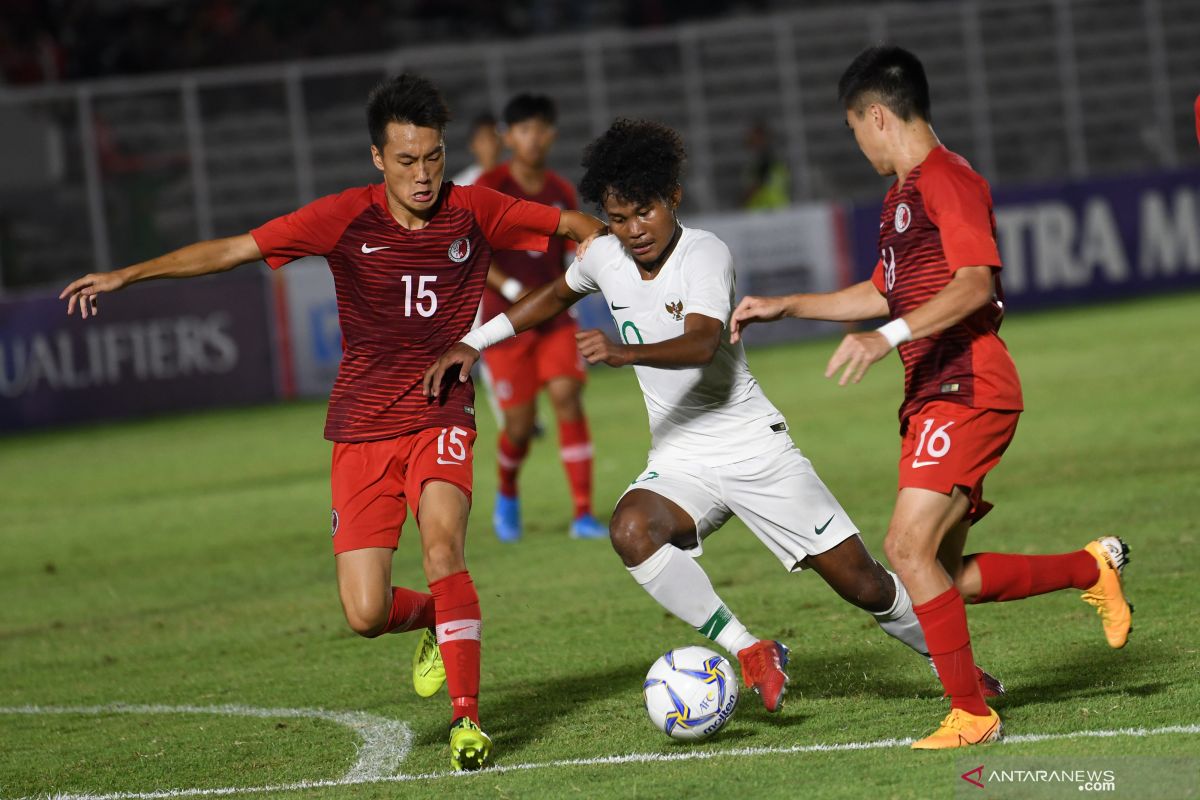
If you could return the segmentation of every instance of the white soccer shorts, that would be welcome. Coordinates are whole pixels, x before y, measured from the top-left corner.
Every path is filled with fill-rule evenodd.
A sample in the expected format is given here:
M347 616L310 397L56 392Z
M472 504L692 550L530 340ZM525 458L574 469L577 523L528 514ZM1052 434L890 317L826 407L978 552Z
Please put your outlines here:
M816 473L811 463L785 434L786 445L777 450L728 465L710 467L677 458L650 457L644 471L625 490L643 489L660 495L684 509L694 520L700 542L734 516L738 517L782 563L789 572L801 569L803 558L825 552L859 532L855 525ZM701 555L702 545L686 551L694 557Z

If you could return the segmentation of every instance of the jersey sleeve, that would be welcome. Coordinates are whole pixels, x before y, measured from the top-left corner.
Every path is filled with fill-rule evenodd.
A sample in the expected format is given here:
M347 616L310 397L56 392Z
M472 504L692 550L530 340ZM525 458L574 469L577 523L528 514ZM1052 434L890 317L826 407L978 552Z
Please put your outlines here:
M718 320L726 326L731 315L734 283L734 271L731 253L726 245L714 236L699 240L688 255L687 269L688 273L686 295L683 300L683 315L698 313Z
M584 257L575 259L566 270L564 276L568 287L573 291L579 294L589 294L601 291L597 278L600 265L603 260L604 245L608 243L598 239L592 243Z
M870 280L880 294L886 296L887 292L885 272L883 261L879 259L872 273Z
M992 223L992 204L987 184L975 174L964 168L947 167L921 176L920 189L930 221L938 227L948 268L952 273L963 267L980 266L1000 267L1001 263Z
M317 199L295 211L276 218L250 231L268 265L274 270L298 258L309 256L322 256L330 253L349 225L370 203L369 188L359 188Z
M486 239L494 250L532 250L546 252L550 237L558 229L561 213L559 209L538 203L517 199L479 185L467 187L454 187L454 203L470 209L478 221Z

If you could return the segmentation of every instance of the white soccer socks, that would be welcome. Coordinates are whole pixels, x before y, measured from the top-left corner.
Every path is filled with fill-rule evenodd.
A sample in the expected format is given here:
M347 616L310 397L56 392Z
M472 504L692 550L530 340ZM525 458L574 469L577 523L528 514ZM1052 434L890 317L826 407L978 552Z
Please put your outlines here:
M888 571L895 585L896 593L895 601L888 610L881 612L871 612L879 625L887 634L902 642L924 657L929 658L928 647L909 594L898 576Z
M758 641L727 608L715 591L709 578L696 560L675 546L669 544L663 546L642 563L628 570L635 580L664 608L715 642L729 653L734 654ZM911 616L911 602L908 609Z

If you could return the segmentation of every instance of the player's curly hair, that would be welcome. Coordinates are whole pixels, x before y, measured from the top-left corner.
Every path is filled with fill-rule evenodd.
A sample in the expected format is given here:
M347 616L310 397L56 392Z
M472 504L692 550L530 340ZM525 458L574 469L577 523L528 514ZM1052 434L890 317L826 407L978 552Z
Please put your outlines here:
M602 208L605 197L611 196L640 205L658 199L666 200L679 187L687 153L679 133L664 125L653 121L619 118L599 137L585 148L582 165L586 171L579 185L580 196Z
M423 76L412 73L406 73L381 81L370 93L366 106L369 131L372 143L382 152L386 139L386 129L389 123L395 122L436 129L443 134L450 117L449 109L437 86Z

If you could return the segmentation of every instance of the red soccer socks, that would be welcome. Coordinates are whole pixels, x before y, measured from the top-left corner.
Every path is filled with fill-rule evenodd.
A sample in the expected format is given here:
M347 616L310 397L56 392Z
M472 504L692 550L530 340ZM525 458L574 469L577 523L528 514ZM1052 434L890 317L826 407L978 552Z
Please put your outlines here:
M1099 580L1099 570L1095 559L1086 549L1057 555L1036 555L1032 556L997 553L982 553L971 556L980 571L981 589L973 603L1012 601L1068 588L1086 590Z
M463 570L429 584L435 609L437 638L446 672L447 685L452 705L452 720L466 715L478 725L478 698L480 667L480 639L481 623L478 597L469 573Z
M519 446L513 443L502 430L499 438L497 458L499 473L499 492L508 497L512 498L517 496L517 479L519 471L529 451L529 443Z
M392 604L388 619L381 633L402 632L432 627L435 623L434 603L432 595L400 587L392 587Z
M591 499L592 495L593 451L586 419L582 417L576 421L559 423L560 456L569 482L576 518L592 512Z
M973 657L967 625L964 602L957 588L952 586L943 593L924 603L913 606L925 636L927 645L941 681L952 702L952 706L978 716L985 716L991 713L983 698Z

